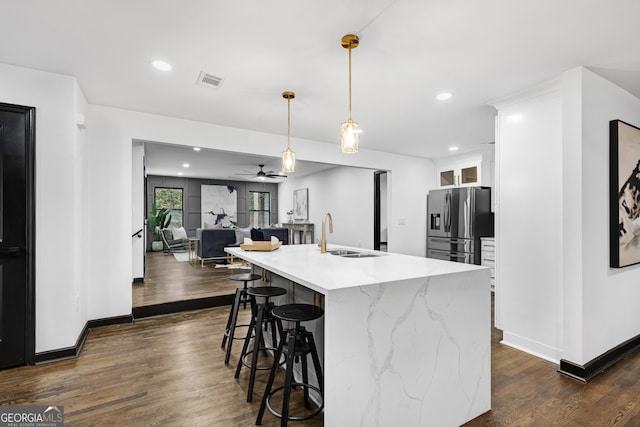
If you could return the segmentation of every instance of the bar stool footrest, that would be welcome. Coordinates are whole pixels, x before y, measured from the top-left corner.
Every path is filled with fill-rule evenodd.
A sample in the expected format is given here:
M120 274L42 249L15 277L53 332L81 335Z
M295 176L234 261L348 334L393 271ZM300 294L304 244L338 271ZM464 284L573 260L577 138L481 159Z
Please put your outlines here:
M241 361L242 365L248 368L251 368L251 363L246 361L247 357L252 354L253 354L254 350L250 350L245 353L245 354L241 359ZM271 370L273 365L273 363L271 363L267 366L256 366L255 370ZM270 347L266 347L268 348L262 348L258 349L259 352L264 351L270 351L274 352L278 349ZM285 362L283 362L279 364L281 365Z
M295 382L291 382L291 388L298 387L307 388L316 391L320 395L321 403L315 410L307 415L303 416L289 416L288 420L296 421L300 421L312 418L318 414L323 410L324 405L324 401L321 390L317 387L310 384ZM267 395L266 400L266 408L274 415L279 418L282 418L282 414L277 412L271 407L270 403L270 399L272 395L279 391L285 389L284 385L274 389Z

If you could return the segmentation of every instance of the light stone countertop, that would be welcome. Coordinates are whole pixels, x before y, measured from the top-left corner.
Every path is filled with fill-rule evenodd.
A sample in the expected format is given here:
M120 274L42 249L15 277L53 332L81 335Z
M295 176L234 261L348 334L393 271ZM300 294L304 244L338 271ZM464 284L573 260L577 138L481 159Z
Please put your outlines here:
M387 283L409 279L424 278L488 268L479 266L438 260L422 257L375 251L358 248L334 245L328 245L328 250L341 249L381 254L377 257L350 258L329 254L321 254L319 248L315 243L305 245L284 245L272 252L256 251L245 251L238 247L225 248L226 252L325 295L330 291L383 283Z

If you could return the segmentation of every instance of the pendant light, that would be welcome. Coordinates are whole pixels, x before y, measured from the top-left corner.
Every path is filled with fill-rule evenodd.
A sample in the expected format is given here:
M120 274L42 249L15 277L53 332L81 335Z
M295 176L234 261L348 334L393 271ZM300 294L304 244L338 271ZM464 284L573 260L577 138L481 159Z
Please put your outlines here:
M349 50L349 119L341 125L341 153L357 153L359 149L359 135L361 131L358 128L358 124L352 120L351 112L352 108L351 74L351 50L359 46L359 37L352 34L348 34L342 37L341 46Z
M282 152L282 172L287 173L291 173L295 172L295 153L291 150L290 145L290 104L291 100L295 98L295 93L290 91L286 91L281 94L287 100L288 106L288 124L287 128L288 134L288 141L287 149Z

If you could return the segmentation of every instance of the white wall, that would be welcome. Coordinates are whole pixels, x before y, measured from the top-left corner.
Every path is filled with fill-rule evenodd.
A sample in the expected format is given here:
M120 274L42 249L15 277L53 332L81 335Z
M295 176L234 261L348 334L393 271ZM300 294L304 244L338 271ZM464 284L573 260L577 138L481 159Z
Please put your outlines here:
M578 365L583 365L640 333L640 312L636 309L640 296L640 265L615 270L609 267L609 120L618 119L640 126L640 100L619 87L583 67L566 71L558 80L495 103L499 110L497 144L497 192L496 233L497 244L496 313L506 343L553 361L563 359ZM510 121L509 116L520 114L520 120Z
M581 123L571 123L576 128L572 135L582 134L581 150L569 153L567 160L581 158L580 184L581 204L572 205L573 211L581 220L582 228L579 234L566 235L565 244L568 250L581 247L581 274L566 277L565 306L582 303L582 310L564 329L568 338L574 335L582 336L582 342L567 339L563 357L575 363L583 364L640 333L640 312L636 306L640 298L640 265L619 269L609 268L609 121L619 119L640 127L640 100L624 90L587 69L579 68L566 73L563 77L566 84L581 87L579 95L582 100ZM581 288L575 283L580 277L582 281ZM565 186L565 193L574 188Z
M132 187L132 141L137 139L272 156L282 150L283 138L279 136L87 104L74 78L0 64L0 91L2 102L36 106L36 351L40 352L73 346L87 320L127 315L131 313L131 298L133 211L143 211L143 197L134 207ZM298 159L392 171L389 181L390 213L389 250L425 256L426 193L434 184L433 162L427 160L362 149L357 155L340 155L338 144L293 139ZM84 114L87 129L77 129L76 120L78 114ZM358 215L358 206L353 205L353 215Z
M74 345L87 319L86 302L86 260L84 244L87 238L86 231L85 202L87 169L83 166L87 151L87 135L76 127L76 114L85 112L86 102L74 78L60 75L0 64L0 94L2 102L36 107L36 151L35 155L36 231L36 352L67 347Z
M329 234L328 221L326 230L328 243L373 249L374 183L374 170L349 167L337 167L298 179L293 174L284 182L279 184L278 192L279 196L279 217L286 221L288 217L285 213L293 207L293 191L302 188L309 188L309 222L315 223L315 238L317 242L321 237L322 216L327 212L331 213L333 221L333 234Z
M562 345L562 312L561 308L562 286L562 212L563 206L562 173L562 99L559 84L552 83L495 103L498 110L498 132L496 144L496 167L497 171L495 228L496 242L496 308L497 326L503 330L503 343L519 348L553 361L560 361Z
M221 150L272 156L281 152L283 141L282 136L274 135L161 116L91 105L88 111L90 122L87 127L90 135L90 160L91 180L90 218L101 218L105 206L109 206L113 214L122 220L112 224L109 232L105 232L103 222L90 224L91 234L100 235L101 239L92 239L88 249L91 280L100 285L92 287L89 303L89 315L92 319L123 315L131 312L131 293L132 247L130 240L132 232L132 210L142 210L143 199L138 200L139 206L132 206L131 166L132 162L132 140L145 140ZM341 155L338 145L304 140L293 140L297 158L348 166L355 166L391 171L389 178L390 219L389 251L425 256L426 210L426 193L434 184L433 163L428 160L361 149L357 155ZM350 215L358 215L358 206L352 203ZM324 194L320 191L311 193L312 197Z

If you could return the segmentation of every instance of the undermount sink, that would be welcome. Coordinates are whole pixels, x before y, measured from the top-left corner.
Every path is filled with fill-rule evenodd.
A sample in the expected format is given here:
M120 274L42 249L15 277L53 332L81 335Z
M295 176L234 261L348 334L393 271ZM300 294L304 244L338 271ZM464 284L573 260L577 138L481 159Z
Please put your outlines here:
M357 253L345 254L347 255L342 255L342 257L351 258L362 258L375 257L379 257L380 255L378 254L362 252L355 252Z
M333 250L326 251L334 255L349 258L358 258L377 257L381 255L372 253L355 251L344 249L337 249Z
M343 256L350 255L358 254L360 252L343 249L336 249L334 250L328 250L327 252L333 255Z

